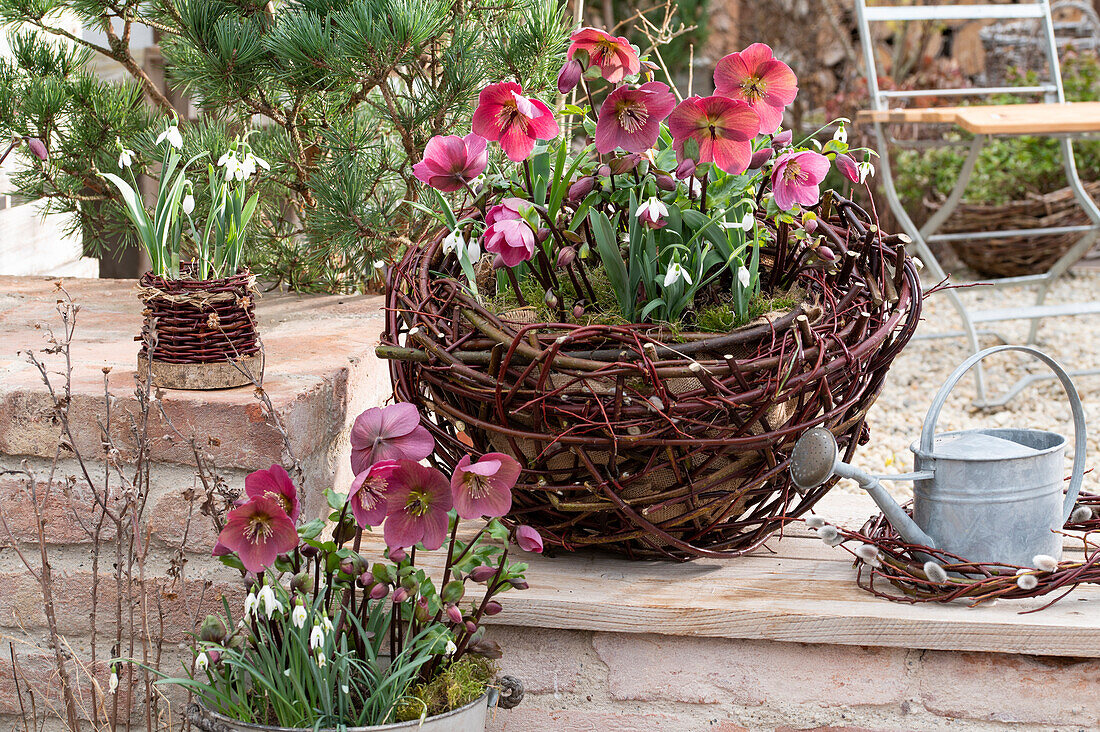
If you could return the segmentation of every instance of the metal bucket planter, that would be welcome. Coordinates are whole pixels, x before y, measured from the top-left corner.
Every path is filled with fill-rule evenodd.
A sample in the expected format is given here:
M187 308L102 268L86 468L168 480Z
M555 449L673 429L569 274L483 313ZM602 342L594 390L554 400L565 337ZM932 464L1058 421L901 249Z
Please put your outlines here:
M230 277L204 280L186 279L165 279L148 272L138 281L138 294L144 306L141 350L138 355L138 374L150 374L154 385L163 388L205 390L231 388L261 380L263 362L255 312L255 277L245 269Z
M381 725L345 728L349 732L484 732L489 708L496 705L498 694L496 688L491 688L479 698L467 705L443 714L428 718L422 722L418 720ZM307 728L287 728L252 724L234 720L212 711L197 703L192 703L188 709L188 718L196 728L205 732L304 732ZM334 732L331 728L320 732Z

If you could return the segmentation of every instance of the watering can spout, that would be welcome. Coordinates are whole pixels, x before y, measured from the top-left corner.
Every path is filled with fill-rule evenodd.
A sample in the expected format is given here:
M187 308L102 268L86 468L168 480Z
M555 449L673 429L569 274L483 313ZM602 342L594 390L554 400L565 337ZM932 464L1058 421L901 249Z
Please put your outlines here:
M819 427L810 430L800 437L792 452L790 470L793 481L798 488L804 491L818 487L834 475L854 480L866 491L879 507L886 518L907 543L935 548L935 541L926 534L888 493L877 478L841 460L835 438L829 430ZM931 477L931 473L922 473L895 476L899 479L918 479Z

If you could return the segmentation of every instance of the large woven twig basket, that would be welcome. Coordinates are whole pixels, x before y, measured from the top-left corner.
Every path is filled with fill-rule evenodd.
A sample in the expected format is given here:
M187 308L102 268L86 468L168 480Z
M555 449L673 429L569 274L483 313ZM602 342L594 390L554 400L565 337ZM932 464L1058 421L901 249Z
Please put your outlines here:
M139 374L151 373L154 385L166 388L191 389L215 389L236 387L258 381L262 372L262 357L255 312L255 277L245 270L229 277L205 280L185 279L165 279L148 272L140 279L137 290L144 307L142 334L135 339L143 342L138 356Z
M438 443L436 459L449 469L467 452L503 451L516 457L525 468L514 494L512 520L537 527L549 545L570 550L598 546L636 557L730 557L752 550L790 519L808 510L829 488L829 484L799 496L786 472L790 448L803 430L822 423L834 432L849 457L866 434L865 416L879 393L889 366L918 324L922 294L915 269L895 237L882 237L855 205L845 204L832 223L848 251L835 271L809 270L799 278L809 300L795 310L723 335L682 333L678 340L654 325L583 325L521 322L486 311L460 286L453 258L444 258L438 241L411 249L390 275L387 326L379 353L389 359L396 399L416 403Z
M1076 201L1071 189L1067 187L1042 195L1036 194L1003 205L985 204L961 204L943 227L944 232L981 232L1008 229L1018 230L1044 227L1077 226L1088 223L1088 218ZM952 249L965 264L980 275L995 277L1012 277L1045 272L1080 239L1081 231L1039 236L1012 236L952 243ZM1100 181L1085 184L1086 192L1095 200L1100 193ZM925 206L932 211L938 210L942 202L925 200Z

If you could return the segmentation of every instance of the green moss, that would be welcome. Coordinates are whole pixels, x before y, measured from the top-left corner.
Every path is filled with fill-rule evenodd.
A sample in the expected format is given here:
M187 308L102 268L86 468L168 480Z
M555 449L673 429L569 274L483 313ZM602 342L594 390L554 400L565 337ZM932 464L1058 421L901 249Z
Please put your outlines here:
M497 670L495 663L488 659L465 654L461 659L446 666L428 682L414 687L407 698L399 705L396 715L398 721L419 720L425 709L429 718L464 706L479 698L485 691Z
M800 293L788 292L771 296L759 294L750 301L748 311L744 318L738 318L731 302L723 302L703 309L697 314L696 325L700 331L717 333L728 332L754 320L769 312L791 310L798 302Z

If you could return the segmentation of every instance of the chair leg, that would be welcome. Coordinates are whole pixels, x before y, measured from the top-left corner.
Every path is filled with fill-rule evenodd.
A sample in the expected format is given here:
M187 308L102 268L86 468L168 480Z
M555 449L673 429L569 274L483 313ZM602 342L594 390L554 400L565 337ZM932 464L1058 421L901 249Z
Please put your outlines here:
M1074 157L1072 141L1069 137L1061 137L1060 147L1066 179L1078 203L1084 211L1093 225L1100 226L1100 210L1084 188L1079 177ZM1050 268L1037 288L1036 305L1042 305L1053 283L1082 258L1096 241L1100 232L1092 231L1087 233ZM1039 325L1041 318L1032 318L1027 343L1032 345L1036 342Z
M894 186L888 142L882 128L881 123L875 123L875 129L880 157L880 172L882 185L890 207L905 233L913 240L911 246L923 261L938 283L946 280L947 276L938 260L927 244L921 230L916 227L902 204ZM954 289L948 289L945 294L958 313L972 354L976 354L981 350L977 331L965 305ZM976 395L976 403L984 404L987 398L985 386L984 371L979 361L972 370L975 379ZM968 177L973 168L972 158L976 160L982 136L977 136L971 150L971 155L968 159ZM961 189L956 198L961 198ZM959 201L955 200L953 208ZM952 196L956 195L953 189Z

